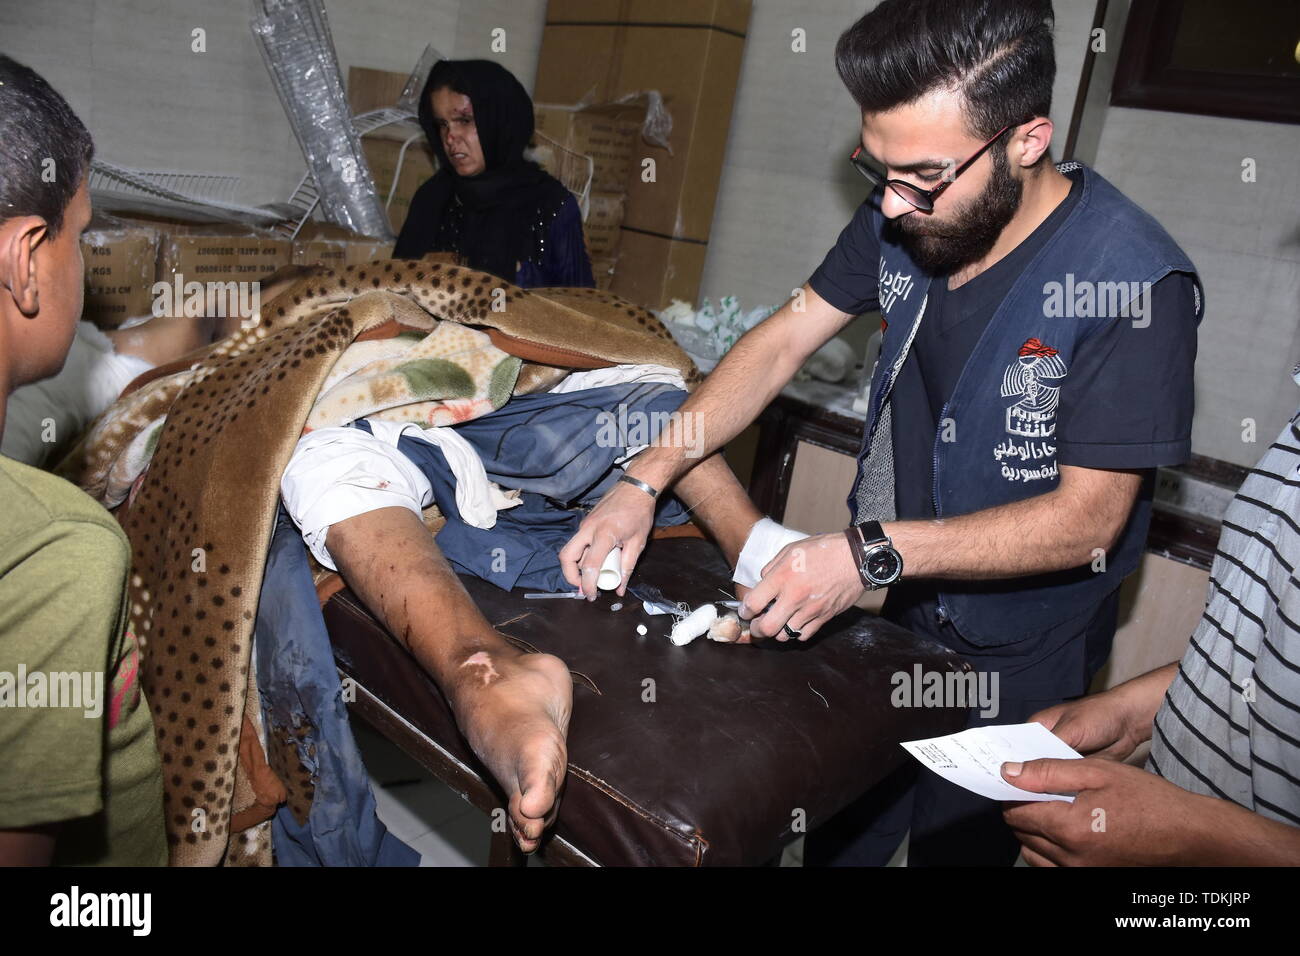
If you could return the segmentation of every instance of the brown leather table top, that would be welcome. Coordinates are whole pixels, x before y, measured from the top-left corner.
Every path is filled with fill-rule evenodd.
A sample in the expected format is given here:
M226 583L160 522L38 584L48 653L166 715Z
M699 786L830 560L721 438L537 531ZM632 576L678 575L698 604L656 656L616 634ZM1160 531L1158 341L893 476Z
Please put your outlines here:
M569 600L530 601L477 579L462 578L485 617L504 634L562 658L575 674L573 716L569 736L569 772L555 833L603 865L755 865L770 859L799 832L828 818L908 758L898 742L953 732L964 726L964 710L893 706L891 675L919 664L929 672L962 669L963 661L944 647L863 612L847 611L807 644L720 645L702 638L682 648L668 641L669 616L648 616L630 594L617 613L608 609L619 598L605 593L594 603ZM346 589L327 602L325 616L339 665L372 694L482 777L486 774L456 730L449 709L432 681ZM678 538L652 541L633 578L659 587L670 599L695 604L724 597L716 588L728 586L729 572L717 549L705 540ZM636 624L647 624L648 636L637 636Z

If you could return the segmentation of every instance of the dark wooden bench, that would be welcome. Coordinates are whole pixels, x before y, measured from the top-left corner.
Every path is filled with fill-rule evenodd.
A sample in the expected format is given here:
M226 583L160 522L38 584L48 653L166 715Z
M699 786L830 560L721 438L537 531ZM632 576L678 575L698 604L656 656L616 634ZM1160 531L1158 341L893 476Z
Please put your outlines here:
M616 613L612 593L592 603L568 600L530 601L476 579L463 581L488 621L523 647L557 654L574 672L574 708L569 737L568 775L558 820L539 852L552 865L758 865L773 858L796 836L830 817L908 758L898 742L954 732L964 726L964 710L892 706L891 675L916 665L938 672L968 667L947 649L863 612L847 612L808 644L721 645L702 639L678 648L667 639L668 617L648 617L630 594ZM455 727L450 710L433 681L346 589L328 600L323 610L340 672L357 683L353 709L428 770L486 813L504 805L504 798ZM634 578L657 586L672 599L696 604L722 597L730 575L716 547L701 539L677 538L651 542ZM493 834L492 864L522 863L507 833ZM636 624L647 624L649 635L637 636Z

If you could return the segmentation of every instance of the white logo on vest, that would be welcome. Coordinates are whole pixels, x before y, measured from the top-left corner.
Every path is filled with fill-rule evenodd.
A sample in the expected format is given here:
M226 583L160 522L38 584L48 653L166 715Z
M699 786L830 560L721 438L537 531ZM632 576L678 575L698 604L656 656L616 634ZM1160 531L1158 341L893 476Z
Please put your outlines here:
M995 460L1002 463L1001 475L1008 480L1025 482L1054 477L1059 473L1055 459L1056 445L1051 439L1055 432L1057 407L1059 403L1060 383L1067 375L1067 367L1055 348L1046 345L1036 338L1030 338L1019 349L1017 359L1005 369L1001 391L1002 398L1019 398L1006 411L1006 431L1011 438L1004 439L994 450ZM1046 461L1038 467L1019 467L1009 461L1031 462Z

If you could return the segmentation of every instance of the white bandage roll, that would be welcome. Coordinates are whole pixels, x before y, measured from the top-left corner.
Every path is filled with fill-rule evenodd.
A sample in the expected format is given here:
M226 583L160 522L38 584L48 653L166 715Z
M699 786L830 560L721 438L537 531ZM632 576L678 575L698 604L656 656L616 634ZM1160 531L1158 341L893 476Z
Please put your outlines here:
M716 621L718 614L716 606L711 603L707 603L693 611L690 615L676 623L670 633L670 639L673 644L679 646L684 646L708 631L711 625Z
M622 552L621 547L616 547L608 553L597 575L597 587L601 590L613 590L618 588L622 580L622 571L621 564Z

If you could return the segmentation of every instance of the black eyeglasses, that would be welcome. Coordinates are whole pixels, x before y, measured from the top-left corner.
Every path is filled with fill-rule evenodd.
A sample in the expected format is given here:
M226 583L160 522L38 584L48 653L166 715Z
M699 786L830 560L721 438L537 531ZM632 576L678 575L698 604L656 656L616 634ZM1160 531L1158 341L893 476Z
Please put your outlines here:
M1010 124L1005 126L962 164L949 173L945 173L944 181L932 189L928 190L903 180L886 178L881 171L873 167L859 157L864 151L862 146L857 147L849 159L857 170L875 186L888 186L895 194L918 210L928 212L933 210L935 199L949 186L1006 132L1019 124Z

